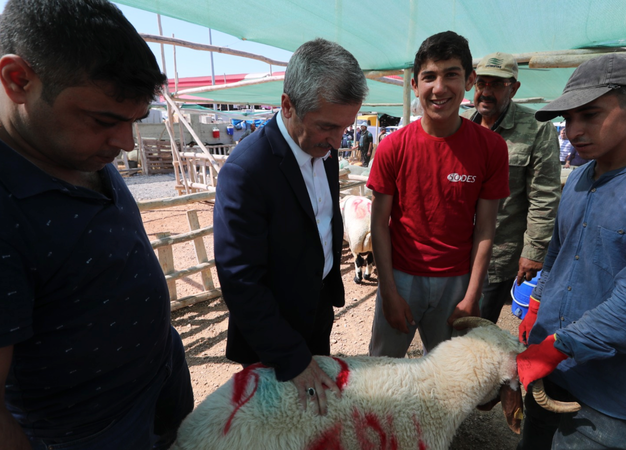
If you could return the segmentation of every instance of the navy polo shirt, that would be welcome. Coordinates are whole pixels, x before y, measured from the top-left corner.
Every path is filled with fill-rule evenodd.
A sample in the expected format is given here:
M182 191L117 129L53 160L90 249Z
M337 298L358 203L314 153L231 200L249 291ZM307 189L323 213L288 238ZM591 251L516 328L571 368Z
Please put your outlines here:
M101 428L124 413L163 367L171 352L169 296L164 276L145 232L137 206L119 173L110 164L100 171L107 195L63 182L48 175L0 141L0 347L14 345L13 361L6 385L6 404L28 435L51 437L78 435Z

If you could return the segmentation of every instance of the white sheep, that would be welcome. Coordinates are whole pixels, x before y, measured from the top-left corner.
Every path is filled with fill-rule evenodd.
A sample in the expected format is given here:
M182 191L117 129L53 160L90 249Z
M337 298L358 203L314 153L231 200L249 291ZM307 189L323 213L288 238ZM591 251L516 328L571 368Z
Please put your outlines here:
M342 217L344 225L344 240L348 242L349 247L354 257L355 271L354 281L359 284L361 283L363 278L369 280L373 271L373 258L371 238L371 200L365 197L349 195L343 198L340 205ZM365 272L363 275L361 267L366 266Z
M516 338L489 322L478 318L462 318L455 325L468 326L476 321L481 325L464 335L442 343L426 356L419 359L401 359L365 357L334 358L315 356L316 360L323 370L336 381L342 392L341 400L328 391L328 416L315 416L310 409L302 412L294 384L287 382L277 382L273 369L255 365L245 369L208 397L185 419L178 432L178 438L171 450L246 449L284 450L361 449L448 449L459 424L477 407L497 397L501 387L511 392L511 385L517 390L514 396L502 396L503 407L507 398L514 398L521 407L521 394L517 380L516 356L523 348ZM519 416L513 425L519 426Z

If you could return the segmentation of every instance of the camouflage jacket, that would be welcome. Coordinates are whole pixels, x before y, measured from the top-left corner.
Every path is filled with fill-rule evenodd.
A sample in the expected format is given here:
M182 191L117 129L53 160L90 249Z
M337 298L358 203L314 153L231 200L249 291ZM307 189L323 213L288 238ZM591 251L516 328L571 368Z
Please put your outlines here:
M488 271L489 282L494 284L517 276L520 256L535 261L543 261L551 238L561 193L559 147L556 129L550 122L542 123L535 119L533 110L516 104L512 102L496 130L507 142L509 154L509 178L510 196L501 200L498 211L492 257ZM474 108L462 114L467 118L480 121L480 117Z

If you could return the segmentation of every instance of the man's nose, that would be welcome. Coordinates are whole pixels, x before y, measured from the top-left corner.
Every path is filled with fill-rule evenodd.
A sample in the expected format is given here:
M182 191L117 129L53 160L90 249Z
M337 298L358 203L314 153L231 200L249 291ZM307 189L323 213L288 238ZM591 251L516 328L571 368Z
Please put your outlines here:
M583 126L582 122L578 120L573 120L571 119L567 121L565 135L566 139L571 141L575 139L583 134Z
M132 131L132 123L120 123L114 130L108 141L109 145L115 148L119 148L124 151L129 152L133 150L135 145L134 139Z
M445 91L445 83L443 79L444 78L439 77L434 81L433 86L433 92L441 92Z
M336 149L340 148L343 135L343 130L339 130L335 132L332 132L329 138L329 143L332 147Z

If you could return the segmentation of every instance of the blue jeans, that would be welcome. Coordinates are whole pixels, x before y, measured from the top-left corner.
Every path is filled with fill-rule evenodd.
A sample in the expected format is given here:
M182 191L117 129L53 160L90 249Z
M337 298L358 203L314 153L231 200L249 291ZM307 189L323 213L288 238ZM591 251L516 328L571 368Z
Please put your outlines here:
M583 404L581 410L575 413L563 414L552 413L544 409L535 402L532 393L527 393L525 400L525 416L522 435L522 439L516 449L521 450L585 450L626 449L626 421L607 416ZM547 394L557 400L574 401L570 394L548 380L544 380Z
M175 440L177 430L181 422L193 408L194 404L189 372L184 356L184 352L180 338L172 327L173 353L171 361L159 371L154 380L134 403L131 409L122 417L112 422L102 430L90 436L65 442L54 440L31 438L30 440L33 450L134 450L168 449Z
M384 316L382 308L382 296L378 290L369 351L370 356L384 356L404 358L417 330L418 330L425 350L430 351L439 343L452 337L453 329L446 322L459 302L464 298L469 281L469 274L453 277L426 277L414 276L394 269L393 273L398 293L408 303L417 326L409 326L409 333L405 334L391 327Z

